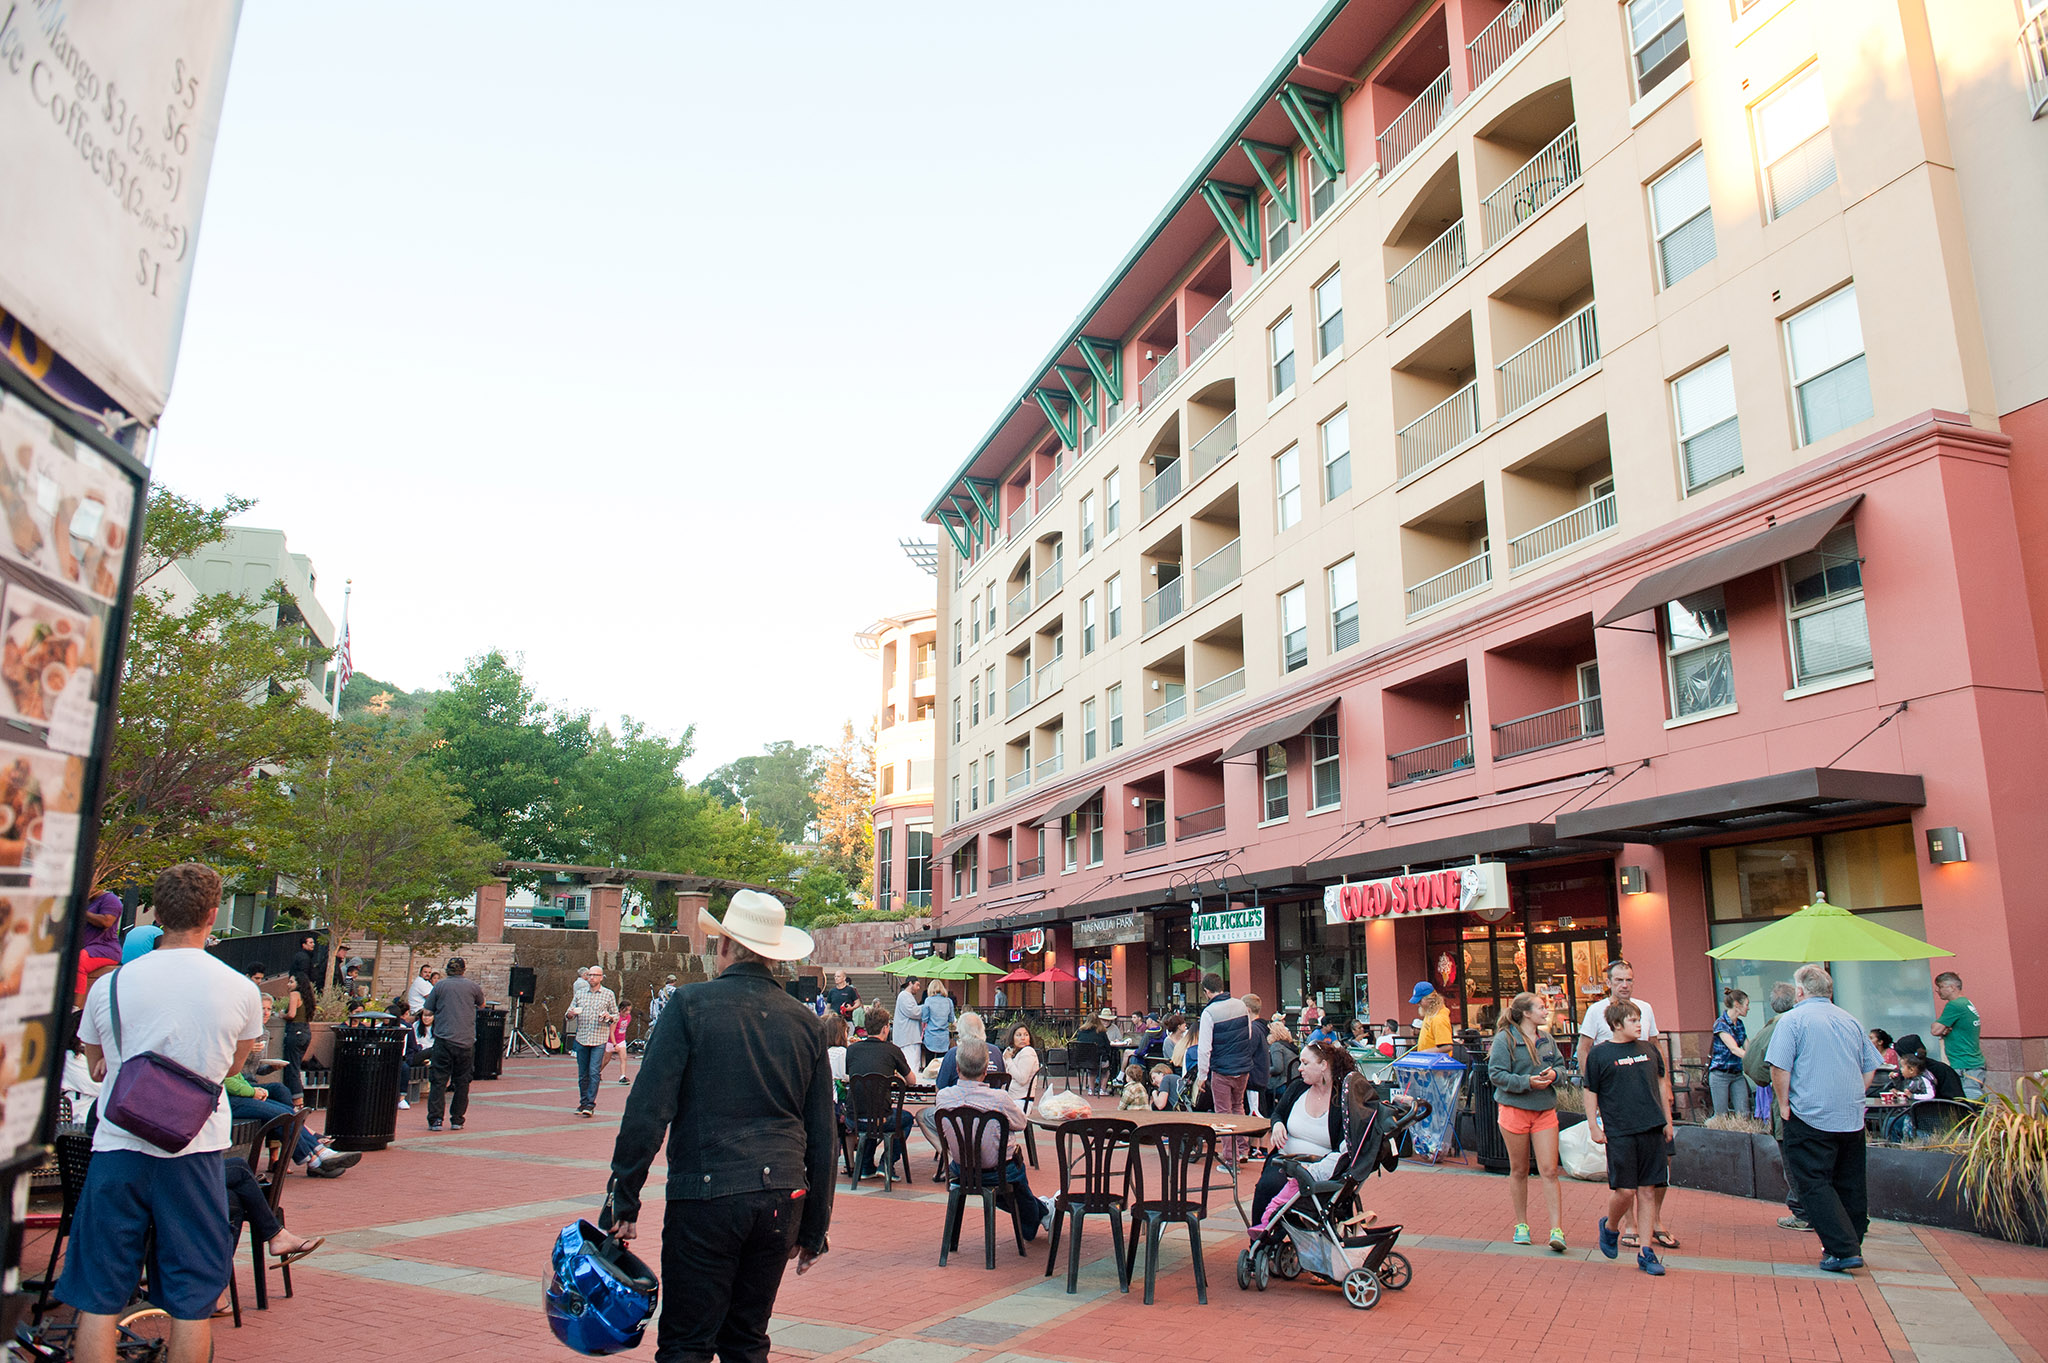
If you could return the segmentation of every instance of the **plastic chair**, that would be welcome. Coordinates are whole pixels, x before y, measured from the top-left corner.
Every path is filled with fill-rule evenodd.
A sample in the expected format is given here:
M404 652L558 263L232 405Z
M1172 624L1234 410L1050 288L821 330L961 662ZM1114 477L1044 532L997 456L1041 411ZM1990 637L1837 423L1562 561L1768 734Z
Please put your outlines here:
M1130 1203L1131 1169L1136 1161L1128 1157L1137 1124L1126 1119L1102 1118L1064 1122L1053 1134L1061 1181L1051 1214L1051 1238L1045 1276L1051 1276L1058 1259L1063 1220L1070 1228L1066 1289L1069 1294L1077 1293L1082 1232L1087 1214L1108 1215L1120 1287L1128 1292L1130 1271L1126 1265L1122 1218ZM1122 1172L1113 1168L1118 1153L1127 1155ZM1121 1186L1112 1186L1121 1172Z
M1045 1066L1041 1066L1029 1084L1022 1105L1028 1119L1036 1104L1044 1095L1049 1083L1049 1075ZM1023 1133L1028 1163L1033 1170L1040 1166L1035 1143L1035 1126L1027 1120Z
M82 1130L60 1131L54 1139L62 1203L61 1213L48 1264L41 1279L22 1283L24 1288L34 1287L38 1296L32 1308L32 1319L39 1322L49 1306L50 1295L57 1277L62 1249L70 1231L92 1158L91 1136Z
M907 1149L903 1140L902 1103L903 1091L891 1074L859 1074L848 1077L848 1115L859 1145L850 1175L849 1190L857 1188L874 1141L883 1141L885 1191L892 1191L896 1164L900 1157L907 1183L911 1178Z
M1010 1212L1020 1258L1027 1253L1021 1211L1004 1174L1010 1135L1009 1121L1002 1113L969 1107L941 1108L935 1115L941 1135L942 1155L950 1155L958 1171L949 1181L939 1263L945 1266L949 1252L959 1247L966 1198L978 1194L983 1201L987 1268L992 1271L996 1265L995 1212L999 1205ZM992 1125L996 1128L998 1157L992 1169L984 1166L983 1155L984 1137Z
M1104 1064L1104 1047L1097 1043L1087 1042L1073 1042L1066 1050L1067 1089L1071 1090L1073 1078L1078 1075L1083 1079L1083 1092L1092 1092L1098 1088Z
M244 1156L265 1192L266 1201L279 1222L283 1223L282 1199L286 1178L308 1114L302 1110L273 1117L255 1133ZM268 1310L266 1247L251 1224L250 1229L251 1259L255 1286L256 1310ZM242 1325L237 1278L231 1271L229 1283L230 1303L236 1328ZM294 1295L289 1263L278 1263L287 1299Z
M1128 1292L1139 1244L1138 1222L1143 1218L1146 1255L1144 1301L1153 1304L1158 1250L1163 1227L1170 1222L1185 1224L1190 1232L1193 1265L1200 1304L1206 1304L1206 1274L1199 1226L1208 1214L1209 1185L1215 1162L1217 1138L1212 1127L1192 1123L1151 1124L1134 1131L1128 1168L1131 1187L1131 1237L1126 1246L1122 1278L1123 1291ZM1157 1198L1146 1197L1142 1152L1156 1153L1161 1171L1161 1186ZM1194 1177L1199 1163L1199 1181Z

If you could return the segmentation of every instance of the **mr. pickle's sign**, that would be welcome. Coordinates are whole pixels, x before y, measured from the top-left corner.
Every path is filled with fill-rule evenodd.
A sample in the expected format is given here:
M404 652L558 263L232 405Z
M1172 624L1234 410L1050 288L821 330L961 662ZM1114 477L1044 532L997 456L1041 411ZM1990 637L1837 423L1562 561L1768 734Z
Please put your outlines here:
M1491 922L1507 914L1510 905L1505 864L1483 863L1476 865L1324 887L1325 923L1337 924L1391 917L1463 912L1477 913Z

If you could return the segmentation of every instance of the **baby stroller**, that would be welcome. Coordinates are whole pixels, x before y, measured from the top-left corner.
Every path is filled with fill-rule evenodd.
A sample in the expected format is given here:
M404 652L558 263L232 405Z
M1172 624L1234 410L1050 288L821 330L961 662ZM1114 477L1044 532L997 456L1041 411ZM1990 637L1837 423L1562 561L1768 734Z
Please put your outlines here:
M1254 1227L1239 1205L1253 1242L1239 1256L1236 1279L1241 1290L1266 1290L1271 1273L1292 1280L1306 1272L1319 1281L1341 1286L1348 1303L1358 1310L1376 1306L1384 1289L1401 1290L1412 1280L1412 1263L1395 1248L1402 1226L1352 1226L1359 1210L1358 1189L1365 1178L1398 1165L1402 1132L1430 1115L1429 1103L1419 1100L1399 1111L1387 1104L1371 1104L1372 1124L1345 1165L1329 1180L1318 1180L1301 1160L1274 1154L1293 1182L1270 1203L1262 1226Z

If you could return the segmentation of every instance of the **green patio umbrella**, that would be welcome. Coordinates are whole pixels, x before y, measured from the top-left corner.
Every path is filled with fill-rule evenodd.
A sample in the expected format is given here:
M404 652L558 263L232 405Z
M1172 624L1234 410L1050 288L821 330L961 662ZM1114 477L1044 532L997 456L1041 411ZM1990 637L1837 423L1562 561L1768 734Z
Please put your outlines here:
M1955 954L1855 915L1823 898L1765 927L1707 951L1709 957L1792 962L1853 961L1909 961L1951 956Z
M882 973L898 976L918 975L923 962L917 958L907 957L884 964L878 968Z
M965 979L980 975L1001 975L1006 973L1003 967L994 965L977 955L969 953L953 957L949 965L948 979Z

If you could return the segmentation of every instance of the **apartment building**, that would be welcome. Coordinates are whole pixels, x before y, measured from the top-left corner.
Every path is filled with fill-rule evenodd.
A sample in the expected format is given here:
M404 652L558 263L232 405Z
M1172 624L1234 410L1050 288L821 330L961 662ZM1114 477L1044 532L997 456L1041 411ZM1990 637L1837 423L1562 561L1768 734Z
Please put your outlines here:
M1431 979L1463 1025L1484 1026L1524 988L1576 1020L1618 953L1692 1055L1727 985L1762 991L1788 968L1702 954L1819 896L1954 951L2000 1073L2048 1065L2048 1002L2020 982L2048 966L2037 900L2048 726L2041 688L2048 629L2048 276L2038 244L2048 202L2040 5L1851 0L1337 0L1320 13L926 509L942 530L940 702L967 716L939 747L939 939L1020 939L1098 981L1119 1009L1184 998L1197 965L1277 1003L1404 1020L1413 983ZM1843 966L1840 997L1874 1026L1925 1033L1934 1011L1927 966Z
M874 882L870 890L877 909L926 908L932 903L933 797L939 678L938 641L935 612L925 609L882 618L855 637L859 648L879 662L881 687L876 730L876 797L872 813L874 832Z
M283 530L229 526L222 538L174 565L195 592L207 594L234 592L255 605L255 617L269 625L297 629L304 643L331 650L337 646L338 629L317 596L317 574L309 556L290 552ZM323 658L310 665L300 687L300 698L312 708L331 709L329 659ZM285 590L281 606L263 600L273 584L281 584ZM174 600L189 600L189 594L176 588L169 577L157 584L172 592Z

